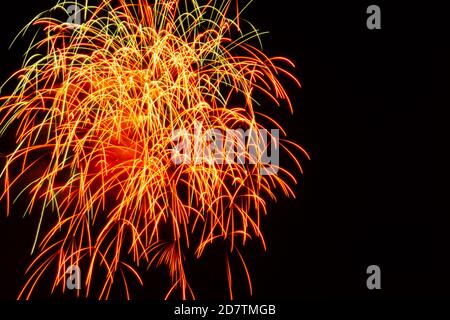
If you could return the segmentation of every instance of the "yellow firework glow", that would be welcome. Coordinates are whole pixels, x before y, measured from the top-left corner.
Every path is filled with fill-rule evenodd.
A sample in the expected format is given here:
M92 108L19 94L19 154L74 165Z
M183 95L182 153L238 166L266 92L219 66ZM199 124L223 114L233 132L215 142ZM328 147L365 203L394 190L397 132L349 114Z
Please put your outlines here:
M294 174L280 167L277 175L261 175L262 161L243 147L243 156L255 164L187 162L175 166L173 159L174 141L173 133L178 129L191 135L201 125L202 132L211 129L227 130L245 128L255 132L262 128L256 97L260 97L260 103L280 105L282 101L292 110L291 102L279 79L282 75L298 83L294 76L279 65L293 66L290 61L282 57L270 58L249 43L261 36L256 30L243 33L240 21L241 12L232 1L211 1L201 5L194 0L116 1L106 0L99 6L84 5L81 9L83 24L69 24L43 13L29 24L41 27L43 37L30 45L23 68L11 77L18 84L12 94L1 97L0 118L1 133L15 129L17 147L7 158L1 174L5 184L4 198L9 211L15 198L26 196L29 200L28 213L40 211L40 221L33 249L36 255L27 272L29 276L19 297L29 298L43 274L56 266L53 288L65 288L66 269L72 265L85 266L84 295L89 296L94 282L101 282L100 299L108 298L115 279L123 282L127 297L131 295L128 284L130 276L142 283L139 270L142 265L152 268L166 265L170 274L170 290L163 295L167 298L178 292L183 299L196 298L184 266L189 263L186 252L193 250L195 259L200 258L211 245L224 244L228 253L224 263L229 285L229 296L233 297L233 284L228 256L234 254L242 264L251 288L250 274L240 250L250 238L259 238L265 249L265 243L260 228L260 216L266 213L266 199L275 200L277 188L286 196L295 196L290 186L296 183ZM281 140L279 147L301 168L291 150L303 150L292 142ZM61 1L50 13L61 11L76 3ZM16 184L21 186L21 193L14 192ZM276 127L283 131L274 121L266 117Z

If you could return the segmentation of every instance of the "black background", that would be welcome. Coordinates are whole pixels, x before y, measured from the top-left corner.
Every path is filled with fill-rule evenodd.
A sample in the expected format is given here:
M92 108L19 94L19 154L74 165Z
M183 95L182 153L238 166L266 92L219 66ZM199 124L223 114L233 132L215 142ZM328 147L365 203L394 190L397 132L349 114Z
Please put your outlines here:
M294 61L297 67L295 73L302 82L303 89L289 88L296 112L292 115L285 109L275 116L286 128L290 138L305 147L313 160L302 159L305 173L296 189L297 199L283 199L271 205L263 227L268 247L267 253L258 246L247 251L247 258L252 274L255 300L292 300L312 298L449 297L450 287L448 196L449 186L445 176L448 136L446 113L450 83L450 20L440 1L386 3L381 1L270 1L256 0L243 15L262 31L271 31L263 38L264 48L269 55L283 55ZM15 299L25 279L23 273L31 259L30 252L36 226L34 216L22 219L20 211L7 218L3 208L0 217L0 299ZM2 4L0 24L0 76L3 81L19 67L26 42L20 41L9 51L8 46L21 27L42 10L53 5L54 1L14 1ZM211 271L212 263L199 261L193 284L200 299L227 299L226 287L221 281L223 274ZM369 291L366 287L366 268L374 263L382 269L382 291ZM378 4L382 11L382 30L367 30L366 25L366 8L371 4ZM139 299L154 298L151 285L147 284L145 288L136 288L135 297ZM238 297L248 298L244 284ZM2 147L12 143L2 138ZM36 297L49 297L44 292Z

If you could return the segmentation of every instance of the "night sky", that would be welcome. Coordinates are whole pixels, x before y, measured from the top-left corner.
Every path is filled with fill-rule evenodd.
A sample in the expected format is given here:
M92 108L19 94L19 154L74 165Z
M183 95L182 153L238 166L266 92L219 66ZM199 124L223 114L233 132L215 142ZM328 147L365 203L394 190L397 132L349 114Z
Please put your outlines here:
M397 298L448 297L450 284L448 182L444 176L448 163L445 159L449 138L447 113L450 82L450 52L448 19L440 1L427 1L418 6L408 2L356 1L352 3L341 1L268 1L256 0L243 15L261 31L270 31L262 37L265 54L288 56L296 65L295 74L302 82L302 90L286 82L295 110L292 116L286 106L269 113L286 128L289 138L304 147L312 159L300 158L304 171L295 190L297 199L286 199L280 193L279 202L270 204L262 225L268 248L266 253L257 240L245 250L254 286L253 300L293 301L312 298ZM24 203L19 204L8 219L3 202L0 209L0 299L16 299L25 279L24 271L32 259L30 252L39 215L22 218ZM3 2L0 23L0 78L3 83L21 64L21 55L27 43L21 40L9 50L9 44L24 25L42 10L53 5L53 0ZM215 271L221 264L213 255L200 260L192 274L197 297L202 300L227 298L226 275ZM144 277L145 287L136 286L133 296L139 300L161 298L158 279L167 275L160 273ZM368 30L366 26L366 8L373 3L379 5L382 13L382 30ZM366 268L371 265L380 265L382 290L369 291L366 286ZM249 299L244 277L236 286L236 298ZM36 292L36 297L65 299L74 296L49 295L45 286ZM0 152L4 155L15 143L6 137L0 139ZM113 298L122 299L120 292L113 293Z

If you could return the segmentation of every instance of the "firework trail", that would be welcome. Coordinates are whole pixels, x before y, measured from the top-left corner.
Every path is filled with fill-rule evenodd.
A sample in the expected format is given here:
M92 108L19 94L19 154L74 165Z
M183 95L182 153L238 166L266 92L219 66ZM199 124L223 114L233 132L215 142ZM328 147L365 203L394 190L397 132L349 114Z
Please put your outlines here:
M28 299L45 273L56 270L52 291L59 287L64 291L67 268L72 265L84 266L83 289L86 296L92 294L93 282L100 283L98 299L108 299L113 283L122 282L126 297L130 298L129 282L132 277L143 285L139 270L141 266L151 269L160 266L168 267L170 286L164 297L169 298L176 293L183 299L196 298L184 267L189 263L187 252L192 249L197 260L214 244L226 246L225 270L228 278L229 296L233 298L233 286L229 256L235 255L242 265L252 291L250 274L240 250L250 239L259 238L265 250L265 243L260 228L260 217L266 213L266 199L275 200L277 188L286 196L294 196L291 186L296 183L294 174L278 166L278 174L261 175L264 164L249 151L250 140L240 154L247 160L253 160L253 164L213 163L194 161L174 162L174 132L181 132L193 139L198 126L202 131L246 128L255 132L263 127L256 118L265 119L285 133L273 120L258 113L259 103L279 105L283 102L292 110L291 102L279 79L283 77L299 82L280 65L293 66L290 61L282 57L270 58L248 42L260 37L259 31L242 32L241 12L232 1L210 1L201 5L194 0L118 1L105 0L98 6L84 5L81 10L84 22L77 26L54 18L58 12L63 12L75 2L61 1L51 10L36 17L24 30L36 25L42 34L34 39L26 53L23 67L8 80L16 89L0 100L0 135L11 129L16 133L16 149L7 156L1 176L4 181L4 191L1 195L9 214L14 202L25 196L29 204L26 213L39 212L40 218L32 251L35 256L27 271L28 279L18 297ZM282 139L278 147L301 168L291 149L304 151L296 144ZM207 148L207 142L200 140L200 148Z

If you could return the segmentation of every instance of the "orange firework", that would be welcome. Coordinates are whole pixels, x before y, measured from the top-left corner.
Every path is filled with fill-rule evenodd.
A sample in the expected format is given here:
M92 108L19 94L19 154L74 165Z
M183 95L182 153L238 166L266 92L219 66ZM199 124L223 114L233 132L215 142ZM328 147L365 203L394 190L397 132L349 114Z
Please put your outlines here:
M228 256L234 254L242 264L251 289L250 274L240 250L250 238L259 238L265 249L265 243L260 228L260 216L266 213L266 199L275 200L277 188L286 196L295 196L290 186L296 183L295 175L273 162L269 170L265 158L270 144L273 152L280 149L302 169L290 149L304 150L292 142L277 139L276 130L270 131L266 145L259 117L285 134L279 125L256 111L263 102L279 105L283 100L292 111L291 102L279 79L282 75L298 83L294 76L279 65L293 66L290 61L282 57L270 58L248 42L259 37L258 31L244 32L240 22L241 12L232 1L210 1L200 6L197 1L161 0L148 1L104 0L100 6L84 5L81 9L82 24L76 25L58 20L51 15L77 3L62 0L47 14L41 14L26 27L39 26L44 36L30 45L22 69L13 75L16 82L14 93L1 98L0 117L0 133L16 130L16 148L7 158L1 174L6 189L2 195L9 209L20 196L28 196L27 214L39 210L40 220L33 248L35 257L27 271L28 278L19 297L28 299L45 272L57 269L52 288L65 288L66 270L71 266L84 266L84 295L89 296L94 282L100 281L99 300L109 297L114 280L123 281L127 298L131 298L128 282L131 275L142 284L139 270L142 265L152 268L166 265L170 275L170 288L165 298L179 292L182 299L195 298L185 267L189 262L186 253L192 249L197 260L214 244L226 245L227 255L225 265L231 299L233 284ZM15 185L20 185L21 192L16 192Z

